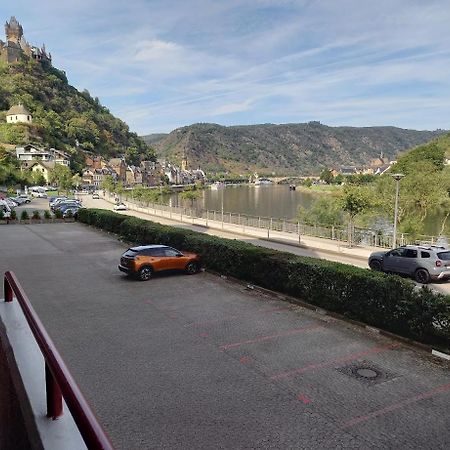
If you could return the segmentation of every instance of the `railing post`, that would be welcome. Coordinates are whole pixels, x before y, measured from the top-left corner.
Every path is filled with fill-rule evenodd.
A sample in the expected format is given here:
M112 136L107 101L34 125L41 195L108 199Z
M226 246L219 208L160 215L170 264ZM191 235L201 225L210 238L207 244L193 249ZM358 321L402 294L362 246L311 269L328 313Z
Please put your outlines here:
M53 376L46 362L45 365L45 371L47 406L47 417L51 418L54 420L63 415L63 411L62 394L60 389Z

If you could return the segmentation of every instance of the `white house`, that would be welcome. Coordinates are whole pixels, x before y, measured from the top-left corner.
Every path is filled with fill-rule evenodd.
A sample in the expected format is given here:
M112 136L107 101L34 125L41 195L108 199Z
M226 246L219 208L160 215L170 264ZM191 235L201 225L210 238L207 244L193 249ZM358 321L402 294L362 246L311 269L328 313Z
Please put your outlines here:
M6 123L18 123L20 122L25 123L32 123L32 117L29 111L20 103L17 105L12 106L7 112L6 115Z

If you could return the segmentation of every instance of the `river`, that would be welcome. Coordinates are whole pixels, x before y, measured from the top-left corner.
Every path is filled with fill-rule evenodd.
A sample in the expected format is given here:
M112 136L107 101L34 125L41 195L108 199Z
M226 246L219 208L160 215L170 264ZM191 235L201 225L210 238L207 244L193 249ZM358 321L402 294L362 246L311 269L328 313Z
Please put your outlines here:
M308 208L317 196L322 194L313 191L308 192L304 189L290 190L288 185L278 185L277 184L256 186L252 185L228 185L224 188L215 190L208 188L202 191L202 197L195 202L197 209L204 209L221 211L223 200L223 208L225 212L239 213L254 216L279 218L292 219L296 219L299 206ZM440 225L442 220L441 214L437 213L428 217L425 223L425 234L432 235L437 235L440 230ZM173 196L170 203L174 206L179 206L181 201L177 196ZM450 235L450 224L447 224L446 235ZM189 204L188 200L183 202L185 206Z

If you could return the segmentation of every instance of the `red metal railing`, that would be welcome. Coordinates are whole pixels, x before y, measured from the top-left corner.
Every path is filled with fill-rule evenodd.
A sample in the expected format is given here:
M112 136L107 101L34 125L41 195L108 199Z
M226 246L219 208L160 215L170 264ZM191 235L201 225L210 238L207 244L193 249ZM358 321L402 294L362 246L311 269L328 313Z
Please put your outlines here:
M63 414L63 396L85 443L89 449L114 449L108 438L82 394L33 308L21 285L12 271L6 271L4 278L4 297L6 302L12 302L15 295L21 307L33 334L42 352L45 362L45 369L47 400L47 416L55 420Z

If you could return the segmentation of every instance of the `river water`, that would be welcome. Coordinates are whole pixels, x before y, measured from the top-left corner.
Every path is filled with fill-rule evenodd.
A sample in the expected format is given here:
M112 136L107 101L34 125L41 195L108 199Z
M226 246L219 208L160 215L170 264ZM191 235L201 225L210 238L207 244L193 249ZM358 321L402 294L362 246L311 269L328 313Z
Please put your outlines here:
M208 188L202 191L202 197L195 201L195 207L198 209L204 209L221 211L223 202L223 208L225 212L239 213L254 216L280 218L297 220L298 210L300 206L306 208L310 207L315 198L319 195L317 192L308 192L303 189L290 190L288 185L228 185L224 188L220 188L215 190ZM433 235L437 235L440 229L441 215L437 213L429 216L425 224L425 234ZM173 196L170 203L174 206L181 206L181 201L177 196ZM450 224L448 224L445 233L450 236ZM184 200L184 206L189 206L191 202Z

